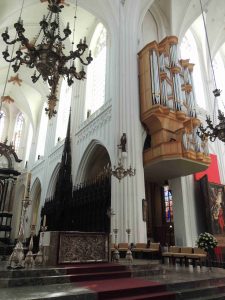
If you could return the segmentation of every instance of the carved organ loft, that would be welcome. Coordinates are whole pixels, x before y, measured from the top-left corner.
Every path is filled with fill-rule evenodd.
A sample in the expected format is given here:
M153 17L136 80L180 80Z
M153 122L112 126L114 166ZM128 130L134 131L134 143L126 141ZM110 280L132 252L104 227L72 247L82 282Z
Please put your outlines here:
M189 62L189 59L183 60L178 58L178 38L174 36L168 36L159 43L154 41L145 46L139 53L139 70L140 102L141 120L144 124L150 139L149 147L144 149L143 160L145 171L145 175L151 180L161 180L174 178L191 174L205 170L210 165L210 159L207 140L203 142L197 134L200 123L196 116L195 103L196 103L193 88L193 83L192 74L194 65Z

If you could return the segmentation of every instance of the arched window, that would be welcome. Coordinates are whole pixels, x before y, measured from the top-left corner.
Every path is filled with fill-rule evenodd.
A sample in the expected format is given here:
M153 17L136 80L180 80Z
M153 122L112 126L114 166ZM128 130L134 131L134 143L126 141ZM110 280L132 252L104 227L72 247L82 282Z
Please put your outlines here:
M193 35L190 30L188 30L185 35L181 43L180 49L181 53L181 58L184 59L190 59L190 62L195 64L193 71L194 90L197 104L202 108L206 108L205 97L204 89L203 87L203 83L200 66L201 66L200 62L196 43Z
M64 79L63 79L61 87L59 104L58 107L57 127L56 128L56 136L55 134L56 141L64 139L66 136L68 121L70 108L71 102L72 91L72 87L69 87L66 80Z
M165 215L165 219L166 223L172 223L173 221L173 202L172 193L168 185L163 187L164 199L164 206L165 210L164 211Z
M36 153L36 158L37 160L39 156L43 156L44 154L46 138L47 130L48 118L46 114L45 107L45 105L44 104L42 111L41 119L40 123L38 139Z
M30 124L28 133L27 142L26 149L25 162L24 162L26 166L26 162L29 160L31 145L33 136L33 132L32 125Z
M16 153L18 153L19 148L21 140L22 133L24 121L24 118L22 113L19 113L17 116L15 125L14 134L14 139L13 137L14 144L14 148Z
M99 23L96 28L94 33L90 44L90 48L92 52L93 59L92 63L88 66L87 71L86 99L85 112L85 118L89 116L89 115L93 113L103 105L105 100L105 86L106 64L106 44L107 32L105 28L102 23Z
M3 134L5 125L5 121L6 113L5 115L4 111L0 111L0 141L3 142L2 138L3 140Z
M225 68L223 60L220 54L218 52L213 61L213 65L215 76L217 87L217 88L221 90L221 96L219 97L218 106L219 109L224 112L225 110L225 104L223 100L224 98L225 100L225 84L224 80L225 72Z

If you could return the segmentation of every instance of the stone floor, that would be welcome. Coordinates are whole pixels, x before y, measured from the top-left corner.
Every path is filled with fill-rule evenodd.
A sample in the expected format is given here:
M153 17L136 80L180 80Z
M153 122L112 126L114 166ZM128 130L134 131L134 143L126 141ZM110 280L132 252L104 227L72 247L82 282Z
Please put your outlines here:
M147 260L135 259L131 266L126 260L121 260L120 263L130 266L133 272L133 276L166 284L173 284L185 282L189 282L201 279L218 279L225 276L225 269L219 268L214 268L210 269L206 267L197 267L193 268L192 266L187 267L178 265L173 266L168 264L162 265L160 261L152 260ZM40 285L23 287L5 288L1 288L0 293L0 300L8 300L49 299L60 299L59 296L67 295L69 299L97 299L95 294L91 291L85 288L77 287L75 283L67 283L65 284ZM6 270L6 262L0 262L0 274L4 274L2 271Z

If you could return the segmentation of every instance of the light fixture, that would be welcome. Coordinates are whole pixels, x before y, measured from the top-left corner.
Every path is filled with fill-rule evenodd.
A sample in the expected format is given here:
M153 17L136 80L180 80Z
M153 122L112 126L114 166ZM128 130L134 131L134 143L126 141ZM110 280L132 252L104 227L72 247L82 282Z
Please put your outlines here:
M121 159L119 159L118 164L118 166L115 166L115 164L112 170L112 168L108 166L108 171L109 169L110 174L117 178L119 181L129 175L130 176L134 176L136 174L136 170L130 167L129 169L125 169L122 164Z
M202 140L205 141L209 139L213 143L217 138L223 142L225 142L225 120L224 113L220 110L218 110L218 115L217 117L219 121L218 125L214 125L210 118L210 116L206 116L206 120L207 126L205 127L201 124L197 133ZM222 91L218 89L216 83L215 75L213 67L212 58L210 49L208 36L205 19L203 11L202 2L203 1L199 0L200 1L201 11L204 27L206 38L208 51L213 78L215 89L213 90L214 98L215 96L214 103L214 113L215 111L215 104L217 100L217 97L219 97Z
M118 161L118 165L116 167L114 164L113 170L109 164L104 168L105 173L109 174L117 178L119 181L129 175L129 176L133 176L136 174L136 170L131 167L131 166L127 169L124 168L122 161L123 158L124 160L127 156L127 151L126 146L127 140L126 133L123 133L120 140L120 144L118 145L117 146L121 153Z
M72 50L67 54L64 53L64 46L63 42L67 39L72 32L69 27L69 22L63 30L63 37L60 28L60 14L64 6L61 4L61 0L48 0L48 11L47 16L43 16L43 18L40 22L40 30L34 40L30 41L25 35L25 30L21 16L14 25L17 35L15 39L11 40L7 28L2 35L4 42L9 45L15 44L16 42L20 42L20 46L16 52L15 56L10 58L7 46L5 51L2 52L4 59L8 62L13 62L12 68L16 73L22 64L30 68L35 68L35 73L31 76L33 83L37 82L40 77L46 82L47 82L50 88L50 95L48 95L48 108L45 110L50 118L57 113L55 109L57 98L57 89L60 77L64 76L67 80L68 85L70 86L74 83L74 79L80 80L84 79L86 74L83 67L80 71L77 71L74 62L77 59L81 65L89 65L93 59L90 51L86 58L86 62L82 58L88 48L85 37L78 43L76 51L72 45ZM73 35L73 45L74 43L74 37L76 14L75 12Z

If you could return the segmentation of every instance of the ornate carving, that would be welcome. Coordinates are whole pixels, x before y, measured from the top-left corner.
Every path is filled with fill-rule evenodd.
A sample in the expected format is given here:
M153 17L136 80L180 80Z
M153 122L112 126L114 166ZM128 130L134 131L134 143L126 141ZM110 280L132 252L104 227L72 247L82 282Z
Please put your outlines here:
M96 261L108 261L108 236L103 233L87 233L75 232L71 233L61 232L60 235L59 259L58 263L64 263Z

